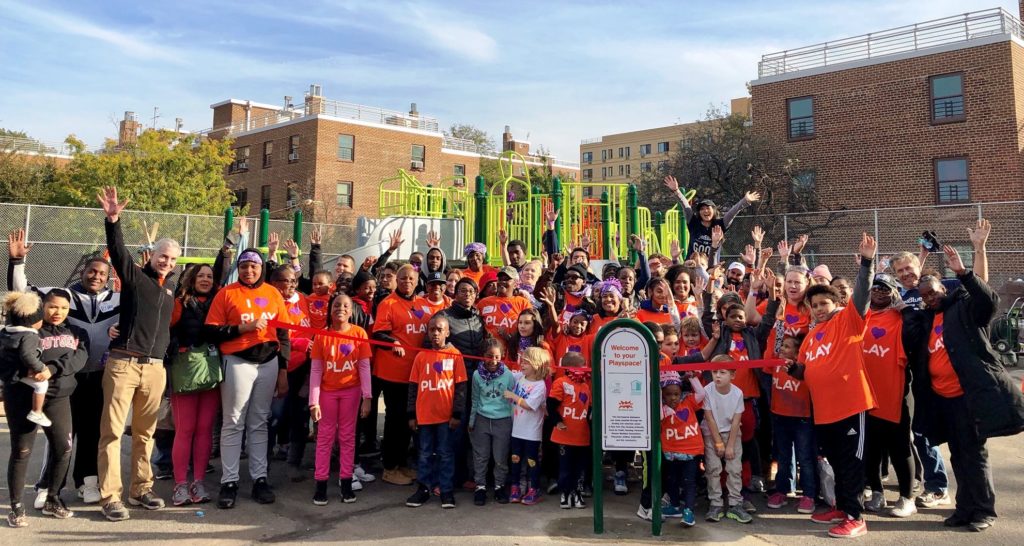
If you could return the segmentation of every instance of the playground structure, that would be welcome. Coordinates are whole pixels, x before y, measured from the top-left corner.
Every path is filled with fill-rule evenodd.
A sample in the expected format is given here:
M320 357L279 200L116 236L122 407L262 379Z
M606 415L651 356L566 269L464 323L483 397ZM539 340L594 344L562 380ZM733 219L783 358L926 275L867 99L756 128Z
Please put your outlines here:
M509 240L524 241L527 256L539 257L543 251L542 238L546 211L556 209L559 213L554 227L559 248L572 248L586 235L591 242L589 250L594 259L636 259L635 252L628 245L631 236L636 235L646 241L648 253L668 253L671 241L676 240L683 249L688 243L688 233L677 204L663 214L638 205L636 186L632 184L589 182L564 182L557 177L553 178L550 193L545 193L531 181L525 158L513 151L506 151L498 159L501 179L488 186L484 176L475 179L475 192L457 184L457 179L451 178L425 185L404 170L400 170L397 176L383 180L379 187L379 216L384 217L412 217L456 220L462 222L463 244L482 241L489 249L487 260L493 265L500 265L499 231L506 230ZM521 176L513 175L515 162L522 163ZM695 194L692 190L684 193L689 200Z

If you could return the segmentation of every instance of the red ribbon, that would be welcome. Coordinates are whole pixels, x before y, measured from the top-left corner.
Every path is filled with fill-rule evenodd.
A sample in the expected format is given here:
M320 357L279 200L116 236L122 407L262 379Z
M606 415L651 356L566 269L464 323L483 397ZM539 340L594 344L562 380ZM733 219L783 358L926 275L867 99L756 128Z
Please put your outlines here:
M676 364L659 367L660 371L676 371L680 372L693 371L712 371L718 369L727 369L731 370L746 369L768 368L785 365L785 359L767 359L721 362L707 362L688 364Z

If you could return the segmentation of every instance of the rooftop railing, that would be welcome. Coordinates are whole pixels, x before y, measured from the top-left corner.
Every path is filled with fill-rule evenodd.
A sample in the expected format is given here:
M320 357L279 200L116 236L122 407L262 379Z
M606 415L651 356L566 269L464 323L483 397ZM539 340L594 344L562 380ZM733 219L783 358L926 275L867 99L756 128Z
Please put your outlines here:
M937 46L967 42L990 36L1009 35L1024 39L1024 30L1020 21L1001 8L994 8L881 31L763 55L758 70L760 78L783 75L791 72L824 67L846 62L878 58L895 54L917 51Z
M209 129L200 132L204 134L226 131L230 135L268 127L306 117L321 114L343 119L348 119L384 125L409 128L438 133L440 132L438 119L421 115L414 115L404 112L320 98L292 108L285 108L261 115L253 115L247 120L241 120L233 124Z
M67 157L71 157L74 151L73 147L63 142L42 141L30 138L7 136L0 136L0 153L12 153ZM86 147L85 151L90 152L94 152L99 149L92 147Z

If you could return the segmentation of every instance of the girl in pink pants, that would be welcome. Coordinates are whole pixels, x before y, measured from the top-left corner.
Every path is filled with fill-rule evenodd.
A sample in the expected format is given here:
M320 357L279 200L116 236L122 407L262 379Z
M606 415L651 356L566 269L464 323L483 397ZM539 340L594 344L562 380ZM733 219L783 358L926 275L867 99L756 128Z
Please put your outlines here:
M352 312L352 300L346 295L337 292L328 303L327 329L346 337L317 335L311 346L311 365L309 403L312 419L318 423L314 478L317 485L312 503L319 506L327 505L327 486L333 442L337 439L340 449L340 484L342 501L346 503L356 502L352 487L352 474L354 466L357 420L369 414L371 393L370 346L365 330L349 323Z

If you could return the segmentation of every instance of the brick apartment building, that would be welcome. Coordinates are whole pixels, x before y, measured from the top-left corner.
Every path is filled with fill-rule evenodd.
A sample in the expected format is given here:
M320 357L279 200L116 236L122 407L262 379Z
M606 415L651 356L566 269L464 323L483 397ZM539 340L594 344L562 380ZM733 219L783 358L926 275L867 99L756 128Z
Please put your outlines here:
M289 96L282 107L231 98L213 105L213 128L205 132L211 138L232 138L236 156L227 173L228 184L235 192L238 206L250 205L250 210L269 209L274 217L285 217L298 208L311 220L333 223L353 223L358 216L378 216L378 190L382 181L395 176L403 168L424 184L472 186L474 178L479 174L481 158L493 156L468 141L444 135L436 118L420 114L414 103L407 113L325 99L319 85L312 85L302 105L292 105ZM518 145L506 130L505 146ZM555 168L573 171L572 166L558 162ZM528 153L529 144L516 150Z
M607 135L581 140L580 151L581 178L584 182L607 183L627 183L647 173L656 171L664 166L681 146L687 146L687 130L693 127L697 124L688 123ZM745 97L731 100L731 112L750 116L750 99Z
M839 219L829 230L812 235L822 252L840 252L829 244L841 240L850 252L852 238L842 231L870 230L872 220L881 222L883 252L910 248L922 229L936 229L944 241L967 247L965 228L983 212L996 226L989 247L1019 249L1020 220L1024 212L1019 205L996 206L991 203L1024 200L1024 133L1024 32L1019 19L1000 9L990 9L762 56L757 79L750 83L753 130L781 141L789 154L801 160L801 183L814 184L822 210L832 210L922 206L918 208L883 213L881 219L851 213L849 222ZM1014 275L1024 270L1023 254L996 255L992 269Z

